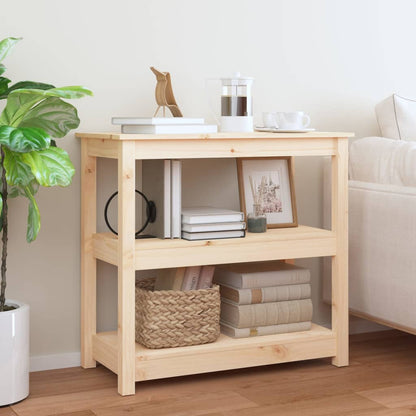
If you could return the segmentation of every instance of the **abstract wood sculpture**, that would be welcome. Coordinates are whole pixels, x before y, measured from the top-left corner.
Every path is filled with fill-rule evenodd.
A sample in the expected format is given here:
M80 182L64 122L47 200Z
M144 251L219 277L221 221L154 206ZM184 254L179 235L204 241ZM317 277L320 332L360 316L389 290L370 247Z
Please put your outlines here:
M170 74L169 72L161 72L153 67L149 67L156 76L157 82L155 92L156 101L158 105L157 109L152 117L155 117L162 106L163 110L163 116L165 116L165 107L168 107L174 117L182 117L182 114L177 104L173 93Z

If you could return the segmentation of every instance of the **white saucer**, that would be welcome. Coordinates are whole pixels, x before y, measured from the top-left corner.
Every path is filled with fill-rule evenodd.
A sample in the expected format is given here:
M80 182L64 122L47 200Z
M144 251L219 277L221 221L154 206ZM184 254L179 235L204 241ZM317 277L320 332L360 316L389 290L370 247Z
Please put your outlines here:
M260 126L256 126L255 129L256 131L267 132L286 133L302 133L311 132L315 131L315 128L310 128L292 129L288 129L272 128Z

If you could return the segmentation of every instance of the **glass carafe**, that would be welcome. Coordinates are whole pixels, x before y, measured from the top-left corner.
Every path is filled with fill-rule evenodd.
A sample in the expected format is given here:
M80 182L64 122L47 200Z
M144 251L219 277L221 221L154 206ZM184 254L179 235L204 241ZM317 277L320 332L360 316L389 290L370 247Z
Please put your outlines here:
M249 132L253 131L253 121L252 88L253 78L249 77L242 77L240 73L236 73L232 78L221 78L222 85L221 102L221 126L220 128L222 132Z

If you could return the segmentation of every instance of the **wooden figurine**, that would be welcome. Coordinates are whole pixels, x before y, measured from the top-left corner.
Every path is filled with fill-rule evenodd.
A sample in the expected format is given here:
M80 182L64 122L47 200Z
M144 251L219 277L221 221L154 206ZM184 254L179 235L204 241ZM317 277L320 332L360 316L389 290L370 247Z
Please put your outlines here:
M170 72L161 72L153 67L149 67L156 76L157 82L155 92L156 101L158 105L157 109L153 116L154 117L156 116L161 106L163 109L163 116L165 116L165 107L168 107L174 117L181 117L183 116L176 102L173 92L171 81Z

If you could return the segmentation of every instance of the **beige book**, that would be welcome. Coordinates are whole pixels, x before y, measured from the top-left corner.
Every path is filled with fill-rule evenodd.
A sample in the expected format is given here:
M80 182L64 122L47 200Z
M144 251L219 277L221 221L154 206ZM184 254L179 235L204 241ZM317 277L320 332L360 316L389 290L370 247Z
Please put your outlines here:
M191 267L186 267L186 268L181 288L184 291L193 290L197 289L197 286L201 269L201 266L189 266Z
M221 300L221 320L228 324L238 328L244 328L300 322L311 321L312 317L313 308L311 299L296 300L255 304L251 305L239 305L224 299Z
M221 283L220 288L221 297L232 301L240 305L263 303L281 301L306 299L311 297L311 284L300 284L286 285L267 287L243 289L238 289Z
M158 270L154 288L156 290L181 290L186 268L184 267L175 268L163 269Z
M285 333L306 331L311 329L311 321L285 324L272 325L266 326L261 326L246 328L236 328L221 321L221 332L226 335L235 338L242 338L255 336L259 336L279 334Z
M211 265L203 265L201 269L197 285L197 289L202 289L211 288L212 284L213 277L215 269L215 266Z
M310 283L310 271L305 268L279 261L266 262L242 263L223 265L217 265L214 277L214 283L224 284L238 288L254 288L275 286L295 284Z

